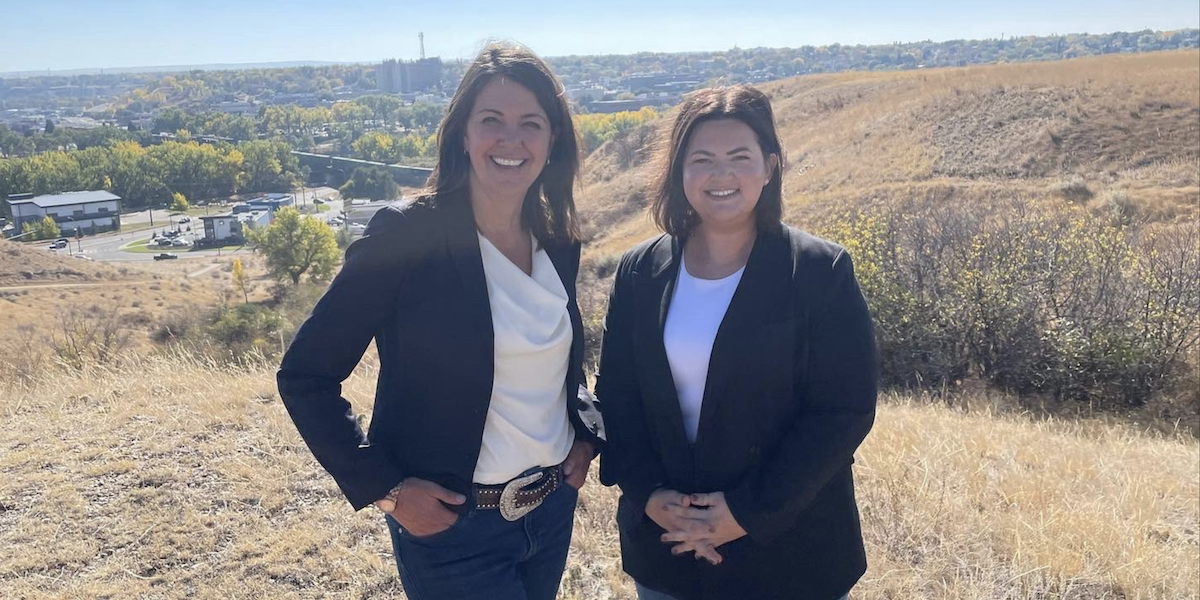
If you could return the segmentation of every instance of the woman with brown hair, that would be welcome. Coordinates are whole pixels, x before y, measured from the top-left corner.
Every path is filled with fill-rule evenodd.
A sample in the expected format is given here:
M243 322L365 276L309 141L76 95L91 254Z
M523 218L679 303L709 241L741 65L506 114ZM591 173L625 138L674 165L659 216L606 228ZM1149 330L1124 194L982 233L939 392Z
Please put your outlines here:
M665 233L627 252L618 266L607 313L596 392L605 413L609 439L601 465L602 482L622 488L617 517L624 570L635 579L642 600L745 599L833 600L844 597L867 568L852 479L853 453L872 426L876 399L876 357L871 316L855 279L850 256L841 247L781 223L784 156L767 96L750 86L704 89L688 97L679 109L662 156L650 210Z
M580 162L577 140L562 85L540 58L521 46L490 45L467 68L438 132L438 161L425 193L413 203L384 207L372 219L363 237L348 247L345 264L298 333L282 361L278 376L280 395L306 443L356 510L373 504L386 514L400 576L408 597L415 600L510 599L554 599L569 547L575 503L595 450L597 425L576 396L582 382L583 333L574 291L580 251L572 190ZM381 365L369 432L364 436L339 388L374 339Z

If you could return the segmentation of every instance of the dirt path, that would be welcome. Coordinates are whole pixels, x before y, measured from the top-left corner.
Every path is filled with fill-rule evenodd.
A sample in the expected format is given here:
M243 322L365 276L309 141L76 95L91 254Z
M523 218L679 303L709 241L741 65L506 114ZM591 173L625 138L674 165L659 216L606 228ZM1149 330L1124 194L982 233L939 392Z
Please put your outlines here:
M187 278L192 278L200 276L220 267L225 263L215 263L217 264L212 264L198 270L187 275Z
M132 281L116 281L84 283L33 284L14 286L0 286L0 292L21 291L39 289L70 288L91 287L118 286L128 286L149 283L153 283L153 280L136 280Z

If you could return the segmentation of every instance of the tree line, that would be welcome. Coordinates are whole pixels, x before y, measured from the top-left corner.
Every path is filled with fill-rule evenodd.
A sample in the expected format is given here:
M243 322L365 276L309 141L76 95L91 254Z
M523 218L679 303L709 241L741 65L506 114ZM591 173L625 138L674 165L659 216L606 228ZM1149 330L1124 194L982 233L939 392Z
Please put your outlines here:
M637 72L695 72L710 80L748 81L845 70L887 70L946 67L996 63L1053 60L1113 53L1147 52L1200 47L1200 29L1185 29L1173 31L1141 31L1092 34L1004 37L998 39L930 41L872 45L830 45L781 48L735 48L723 51L683 53L644 52L625 55L577 55L547 58L551 66L567 85L624 77ZM17 79L0 79L0 108L74 107L85 108L111 102L107 116L120 119L174 105L200 113L218 102L247 98L270 103L289 94L311 94L319 101L331 103L338 98L335 90L369 91L377 89L374 64L266 69L204 70L168 74L156 73L25 77ZM453 90L465 69L465 61L443 61L441 90ZM65 89L87 90L86 94L63 96L55 91Z
M5 217L12 214L5 198L11 193L43 194L68 191L105 189L121 197L123 208L166 207L176 192L195 200L248 192L287 191L301 181L302 171L288 144L279 141L255 140L235 144L203 144L188 140L144 146L134 141L118 141L106 146L95 146L80 150L57 150L20 158L0 159L0 199Z

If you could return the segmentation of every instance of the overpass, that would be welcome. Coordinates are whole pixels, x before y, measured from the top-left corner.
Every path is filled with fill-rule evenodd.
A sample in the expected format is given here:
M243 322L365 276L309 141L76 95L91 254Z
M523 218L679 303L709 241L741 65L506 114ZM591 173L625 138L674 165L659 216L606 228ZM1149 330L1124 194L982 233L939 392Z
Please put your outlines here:
M389 164L346 157L328 155L297 151L292 151L301 166L307 166L310 170L309 181L315 183L331 187L339 187L346 182L358 167L380 167L388 170L398 185L409 187L423 187L433 169L393 164Z

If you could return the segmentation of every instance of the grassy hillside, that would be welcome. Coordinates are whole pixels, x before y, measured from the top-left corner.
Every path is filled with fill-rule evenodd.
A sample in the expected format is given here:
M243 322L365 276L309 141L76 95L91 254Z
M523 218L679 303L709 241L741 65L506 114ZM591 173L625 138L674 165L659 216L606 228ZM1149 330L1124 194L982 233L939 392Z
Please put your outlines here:
M122 367L44 378L32 386L10 385L0 401L0 509L0 595L6 598L401 598L385 527L374 512L353 513L298 437L276 394L270 365L228 368L179 357L138 359ZM995 415L988 407L993 398L975 396L971 412L894 395L884 398L875 428L858 455L857 482L870 568L854 595L858 599L1190 599L1200 593L1200 505L1200 447L1193 437L1151 435L1103 422L1061 422ZM616 494L592 481L583 494L562 599L633 599L630 581L620 573L614 516ZM376 369L365 363L345 387L358 411L369 411Z
M944 389L975 378L1024 396L1066 400L1090 410L1140 411L1147 420L1173 423L1180 418L1200 436L1200 318L1200 99L1200 52L1190 51L1041 63L885 73L859 72L804 77L762 85L772 99L787 155L784 221L848 246L855 259L859 280L876 317L887 385ZM581 305L595 339L615 261L625 249L656 233L645 211L658 135L674 116L612 138L590 156L581 203L588 239L580 282Z
M0 244L0 415L0 598L401 598L385 528L370 510L354 515L300 440L276 395L272 360L261 357L283 343L283 332L247 329L246 356L203 358L186 343L151 348L148 334L165 322L200 329L208 308L229 296L228 263L112 268ZM1079 272L1078 287L1088 288L1094 251L1120 247L1146 230L1195 231L1200 202L1200 53L1187 52L1049 63L896 73L853 73L808 77L769 84L792 163L786 173L787 221L802 227L825 226L849 209L875 216L944 207L939 227L961 207L1006 207L1003 234L1061 233L1080 249L1063 272ZM1199 405L1154 413L1154 428L1107 416L1063 419L1013 409L1030 405L969 379L952 396L885 394L874 429L857 456L856 475L870 568L855 592L855 599L1082 600L1196 598L1200 590L1200 443L1180 414L1196 416ZM650 126L617 137L592 154L580 202L589 238L580 285L583 314L594 336L616 256L653 232L644 212ZM621 573L613 515L617 494L591 481L583 496L561 598L573 600L633 599L632 583ZM50 336L72 306L139 339L126 354L77 369L56 366L36 337ZM1135 275L1158 278L1195 272L1195 238L1181 237L1151 261L1135 262ZM1013 270L1041 256L1003 238L972 260ZM344 387L358 412L369 415L378 366L369 357ZM265 303L271 292L257 257L247 267L259 278L249 298L267 312L301 315L312 290L287 305ZM1155 304L1166 329L1194 327L1190 295ZM855 253L863 282L882 281L889 269L871 268L870 245L860 240ZM1025 207L1075 211L1060 221L1008 219ZM958 258L928 255L925 260L950 272L925 272L955 278ZM932 227L905 232L909 241L941 232ZM1091 240L1088 219L1093 214L1105 234ZM1125 267L1104 263L1106 277ZM1067 297L1086 305L1091 295Z
M1115 192L1125 192L1140 207L1142 218L1157 221L1195 220L1200 214L1200 53L1189 51L1127 56L1109 56L1057 62L882 73L856 72L801 77L762 85L771 98L790 163L785 176L786 221L803 227L807 214L828 207L891 198L929 197L954 203L989 202L999 198L1060 199L1060 186L1075 181L1087 187L1096 208ZM581 208L596 242L586 250L595 259L617 252L654 233L642 214L650 171L643 143L655 136L637 130L600 148L589 161Z
M31 284L78 283L126 279L130 269L124 270L100 263L68 257L65 251L61 254L47 250L48 242L27 244L22 244L0 239L0 287L14 286Z
M126 350L149 351L156 347L153 338L165 329L197 319L232 296L230 256L201 261L175 261L108 264L78 259L46 251L42 245L32 246L0 240L0 370L5 371L0 377L34 377L41 369L78 356L105 355ZM261 257L249 255L240 257L251 280L247 291L252 302L271 298L272 286Z

